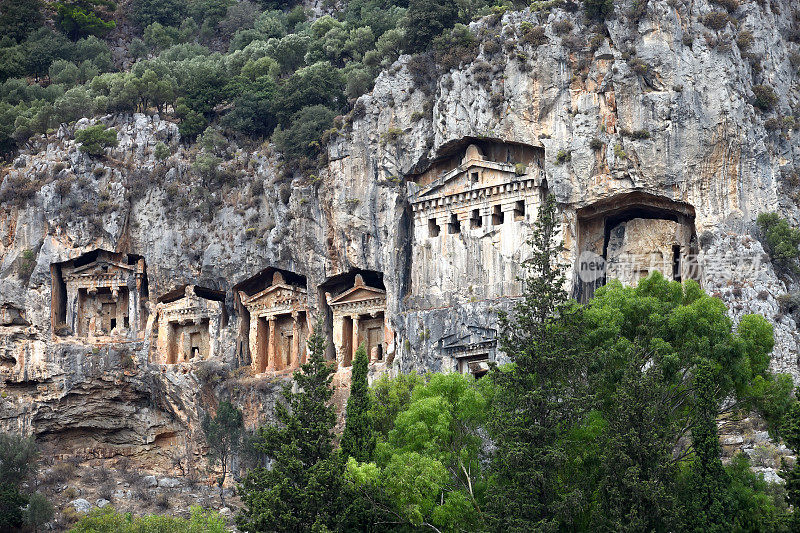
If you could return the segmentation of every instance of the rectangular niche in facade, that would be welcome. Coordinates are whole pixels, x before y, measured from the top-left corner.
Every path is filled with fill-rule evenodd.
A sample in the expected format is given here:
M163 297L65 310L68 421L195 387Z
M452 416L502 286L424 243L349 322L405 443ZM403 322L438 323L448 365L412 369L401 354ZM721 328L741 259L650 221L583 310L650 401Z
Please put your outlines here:
M425 171L409 177L409 201L413 216L413 231L410 305L414 308L438 308L459 301L519 296L521 289L518 279L521 275L532 223L547 189L543 166L544 151L543 147L496 140L468 138L445 146Z
M239 291L239 298L249 317L248 338L252 369L255 374L285 370L295 370L306 361L307 341L310 329L307 310L307 296L305 287L286 280L281 272L276 270L272 276L271 283L260 291L250 294L244 291Z
M388 347L387 343L388 331L385 315L386 303L386 294L384 289L366 284L361 274L356 274L352 286L335 296L328 292L325 297L333 315L333 338L338 366L343 367L351 366L356 351L363 343L371 363L385 362Z
M192 285L185 285L160 297L157 306L158 337L156 362L163 364L171 364L200 361L218 356L219 336L227 321L227 315L224 302L226 293Z
M94 250L75 259L51 265L52 283L52 298L51 315L53 330L57 334L104 341L123 340L138 340L144 332L146 321L147 282L144 259L138 256L101 250Z

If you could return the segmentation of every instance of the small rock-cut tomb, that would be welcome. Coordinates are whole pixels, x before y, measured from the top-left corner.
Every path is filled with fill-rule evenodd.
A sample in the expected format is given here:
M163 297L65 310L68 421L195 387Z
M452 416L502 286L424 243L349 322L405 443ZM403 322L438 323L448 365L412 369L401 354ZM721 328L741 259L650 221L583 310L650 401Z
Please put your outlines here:
M157 305L158 336L157 341L157 362L164 364L173 364L185 362L193 362L215 357L218 350L218 340L221 329L226 326L225 293L193 285L185 285L162 296Z

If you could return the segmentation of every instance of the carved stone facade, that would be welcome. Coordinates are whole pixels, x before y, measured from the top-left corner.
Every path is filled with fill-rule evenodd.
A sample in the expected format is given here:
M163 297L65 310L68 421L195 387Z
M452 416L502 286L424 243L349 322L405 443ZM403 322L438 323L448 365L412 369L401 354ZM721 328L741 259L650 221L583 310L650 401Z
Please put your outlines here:
M62 334L70 334L83 338L101 341L118 340L136 340L141 338L147 318L144 304L147 298L145 264L144 259L131 255L98 250L75 259L53 265L52 315L53 331Z
M486 374L489 369L489 362L495 361L495 354L497 346L497 333L495 329L472 325L460 324L457 330L442 337L439 342L442 354L453 362L453 370L463 374L471 374L478 378Z
M310 328L308 320L306 288L288 283L279 271L275 271L270 285L257 293L249 295L243 291L239 291L239 298L249 314L249 330L248 334L249 350L253 372L257 374L285 370L294 370L306 361L307 344Z
M526 240L547 188L542 166L543 152L541 148L526 145L476 140L473 144L435 162L409 184L409 199L414 219L410 307L418 309L437 307L458 302L520 295L521 288L518 281L526 251Z
M224 301L225 293L191 285L187 285L160 297L157 306L157 352L154 358L158 364L171 364L199 361L219 356L219 333L226 326L227 318Z
M336 296L326 293L326 299L333 316L333 343L335 347L337 363L340 368L351 366L356 351L360 345L364 344L370 363L379 363L388 362L388 345L392 340L385 313L386 307L386 295L385 290L366 285L362 275L356 274L353 286Z

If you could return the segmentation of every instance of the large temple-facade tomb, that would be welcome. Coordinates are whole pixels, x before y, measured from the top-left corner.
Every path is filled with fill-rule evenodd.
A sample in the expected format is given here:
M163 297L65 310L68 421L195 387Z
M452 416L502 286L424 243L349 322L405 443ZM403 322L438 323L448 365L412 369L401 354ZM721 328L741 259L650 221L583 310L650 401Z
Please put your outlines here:
M52 308L51 313L54 332L70 334L82 338L101 341L120 340L139 340L143 334L146 321L147 282L144 259L137 256L100 250L96 250L72 260L53 264Z
M255 374L296 369L306 361L307 344L310 328L308 320L306 287L288 282L280 271L275 270L270 285L252 295L240 290L239 298L249 317L249 325L247 335L252 369Z

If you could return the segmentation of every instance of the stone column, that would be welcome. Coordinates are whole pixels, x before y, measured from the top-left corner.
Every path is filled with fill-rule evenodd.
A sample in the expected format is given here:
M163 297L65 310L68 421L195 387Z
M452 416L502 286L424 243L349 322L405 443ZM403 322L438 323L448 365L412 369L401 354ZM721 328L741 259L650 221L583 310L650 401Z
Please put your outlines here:
M294 369L300 368L300 360L301 342L300 338L302 329L299 320L299 315L296 311L292 313L293 323L293 331L292 344L290 352L290 362L289 366Z
M276 321L275 317L270 317L268 323L269 332L268 330L267 364L266 371L275 371L275 361L276 347L275 345Z
M353 365L351 364L359 347L359 321L359 315L352 315L352 322L353 326L352 331L352 341L351 346L350 365L347 366Z

